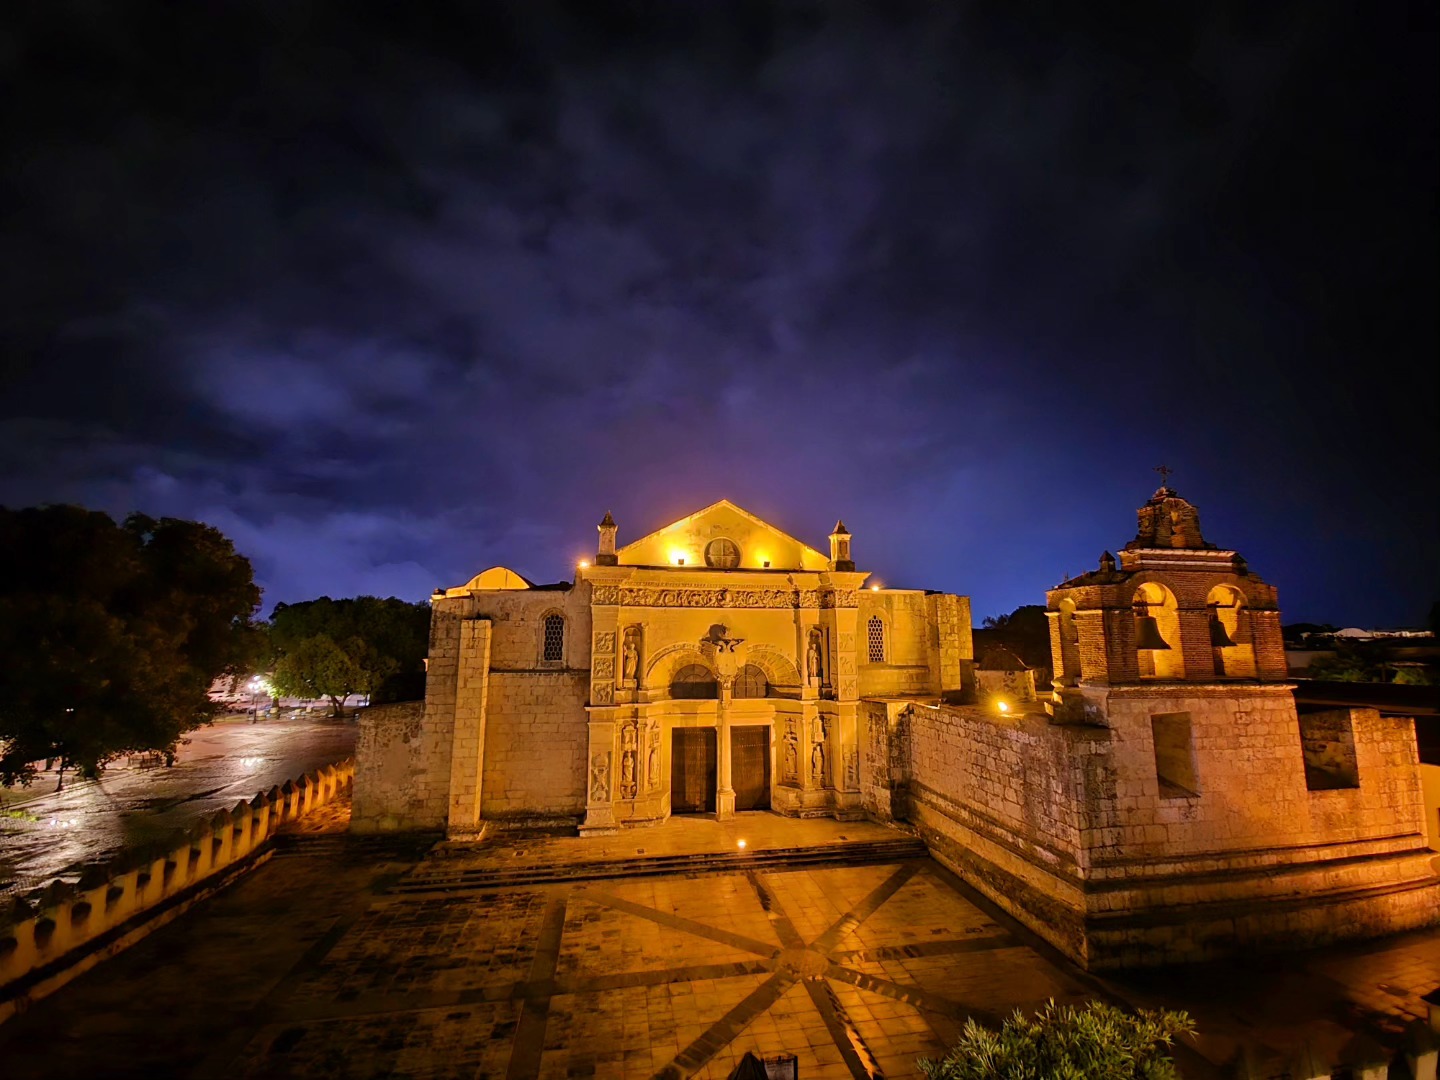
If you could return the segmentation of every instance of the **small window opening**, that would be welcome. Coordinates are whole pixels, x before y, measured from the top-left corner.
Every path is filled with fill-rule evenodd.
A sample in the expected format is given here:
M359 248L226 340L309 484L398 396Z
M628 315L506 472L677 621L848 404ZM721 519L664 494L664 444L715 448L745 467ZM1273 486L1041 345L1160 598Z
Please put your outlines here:
M543 644L543 661L548 662L559 662L564 660L564 617L557 614L547 615L544 621Z
M718 697L718 686L714 673L703 664L690 664L677 671L671 681L670 692L671 697L677 699L714 699Z
M712 568L737 568L740 563L740 549L735 542L727 538L718 538L707 543L704 554L706 565Z
M871 616L867 623L868 659L869 663L883 663L885 659L884 627L883 622L878 616Z
M1156 772L1162 798L1174 798L1198 795L1199 787L1195 764L1191 718L1188 712L1153 714L1151 720Z
M769 684L763 669L755 665L747 664L742 667L736 677L733 687L733 698L763 698L767 696Z
M1360 787L1351 715L1348 710L1331 710L1299 716L1299 724L1307 789L1314 791L1356 788Z

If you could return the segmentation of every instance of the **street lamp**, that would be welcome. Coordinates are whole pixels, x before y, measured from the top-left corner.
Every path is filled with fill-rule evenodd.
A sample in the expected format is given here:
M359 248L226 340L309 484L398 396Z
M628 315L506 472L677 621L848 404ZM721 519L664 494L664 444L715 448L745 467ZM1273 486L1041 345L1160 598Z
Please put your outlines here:
M256 723L258 719L258 696L259 692L262 687L262 681L257 675L250 680L250 688L252 696L252 724Z

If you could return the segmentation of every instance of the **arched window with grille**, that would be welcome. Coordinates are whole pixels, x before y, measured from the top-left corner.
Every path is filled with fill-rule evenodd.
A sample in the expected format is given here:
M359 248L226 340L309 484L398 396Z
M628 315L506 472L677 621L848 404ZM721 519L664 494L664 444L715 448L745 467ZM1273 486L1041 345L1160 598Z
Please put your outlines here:
M733 686L733 697L738 699L743 698L765 698L768 694L769 684L765 672L758 666L751 664L746 664L741 668L736 677Z
M885 630L883 620L878 616L870 616L867 625L868 663L885 663Z
M672 678L670 686L670 697L677 699L714 699L718 697L718 685L714 673L704 664L691 664L679 669Z
M553 613L545 616L543 623L542 659L546 663L564 662L564 642L565 620L563 614Z

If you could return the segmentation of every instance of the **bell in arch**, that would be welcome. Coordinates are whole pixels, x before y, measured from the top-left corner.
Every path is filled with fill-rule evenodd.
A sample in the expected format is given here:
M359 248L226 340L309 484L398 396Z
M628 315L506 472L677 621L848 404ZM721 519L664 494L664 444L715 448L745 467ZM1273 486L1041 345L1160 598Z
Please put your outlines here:
M1166 642L1160 632L1157 619L1149 614L1147 603L1141 601L1136 603L1135 608L1137 627L1137 640L1136 649L1141 650L1168 650L1172 647Z
M1215 648L1229 648L1235 646L1218 614L1218 605L1211 603L1209 617L1210 644Z

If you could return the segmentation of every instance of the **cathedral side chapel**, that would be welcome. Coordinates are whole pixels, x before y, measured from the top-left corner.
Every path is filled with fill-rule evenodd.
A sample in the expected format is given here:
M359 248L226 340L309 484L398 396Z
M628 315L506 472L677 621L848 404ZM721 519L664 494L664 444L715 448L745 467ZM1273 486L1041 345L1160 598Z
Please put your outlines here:
M381 747L370 741L361 753L374 763L356 790L355 818L360 828L443 829L453 840L477 836L487 826L522 823L574 824L585 835L654 824L677 814L731 815L746 810L846 819L863 816L857 710L861 697L938 701L965 693L974 679L968 597L865 585L869 574L855 567L849 530L837 522L825 554L724 499L622 547L611 515L600 521L597 554L569 582L537 586L509 568L491 567L461 587L435 592L425 706Z

